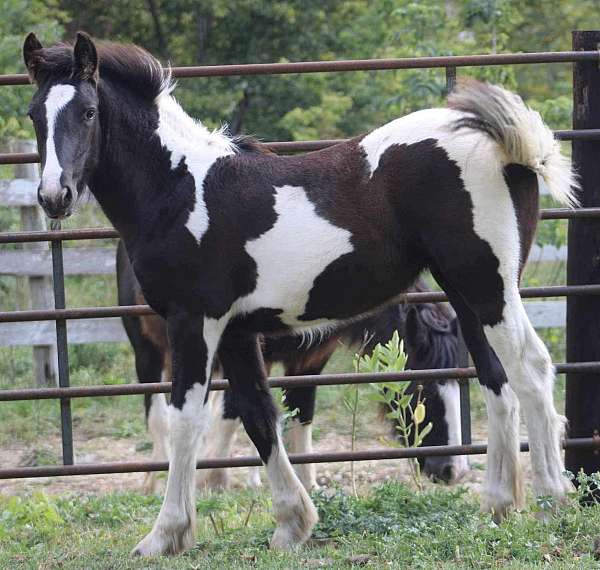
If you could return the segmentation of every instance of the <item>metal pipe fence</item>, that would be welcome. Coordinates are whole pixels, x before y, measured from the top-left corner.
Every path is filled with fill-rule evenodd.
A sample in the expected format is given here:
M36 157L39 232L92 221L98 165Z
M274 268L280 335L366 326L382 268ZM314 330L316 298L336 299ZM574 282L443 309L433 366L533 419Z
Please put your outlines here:
M294 464L341 462L414 458L430 456L477 455L487 453L487 444L471 444L469 445L435 446L412 448L383 448L367 450L300 454L289 454L290 462ZM0 470L0 479L27 478L125 473L167 471L169 467L167 462L113 462L70 465L11 468ZM260 458L253 456L199 460L196 464L197 469L225 468L259 466L263 465ZM564 449L600 449L600 438L593 438L566 439L563 444ZM529 451L528 442L522 442L520 448L523 453Z
M167 470L168 463L130 462L73 465L74 456L70 402L72 398L159 393L170 392L171 383L156 383L71 387L69 380L68 347L66 320L74 319L154 314L149 306L65 308L62 241L117 238L118 234L113 228L96 228L45 231L41 232L6 232L0 234L0 244L50 241L52 246L55 310L0 312L0 322L19 322L37 320L56 320L59 363L59 388L0 390L0 401L59 399L61 403L61 433L63 445L63 466L0 469L0 479L12 478L117 473ZM457 67L498 65L589 62L600 61L600 50L511 54L284 63L202 66L172 68L174 78L210 77L242 75L268 75L305 73L440 68L445 69L448 92L455 85ZM468 407L468 379L477 377L475 369L462 362L463 368L411 371L389 374L346 374L270 378L270 387L289 387L356 384L402 380L425 382L451 378L464 381L461 386L462 430L463 444L470 443L470 415ZM414 449L377 449L364 451L319 453L290 456L292 463L310 463L391 459L440 455L479 454L487 452L484 444L426 447ZM600 295L600 285L584 285L523 288L520 292L524 298L559 296ZM270 142L265 144L273 151L283 153L323 149L348 139L331 140ZM600 208L541 210L541 220L555 219L600 218ZM209 459L198 462L197 468L252 466L261 464L258 457L238 457L227 459ZM558 140L600 141L600 129L555 131ZM581 373L600 372L600 362L557 363L557 372ZM401 300L408 303L437 302L448 301L444 293L406 293ZM19 164L40 162L38 153L0 154L0 164ZM600 448L599 437L566 440L565 448ZM24 74L0 75L0 86L29 84L28 76ZM227 388L227 380L214 380L211 389L222 390ZM522 443L521 449L526 452L528 443Z

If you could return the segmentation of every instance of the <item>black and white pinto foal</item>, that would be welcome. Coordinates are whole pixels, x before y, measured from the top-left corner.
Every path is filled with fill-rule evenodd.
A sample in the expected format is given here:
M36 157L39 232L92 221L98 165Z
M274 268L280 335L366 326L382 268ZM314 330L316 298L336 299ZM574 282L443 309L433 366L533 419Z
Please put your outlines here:
M231 356L224 369L240 407L243 424L266 466L277 524L270 546L287 550L307 540L319 515L288 461L267 383L256 333L319 332L391 302L427 266L446 291L456 311L485 391L489 417L489 461L484 506L499 515L521 500L518 425L520 403L526 415L536 493L562 498L571 486L564 476L560 442L564 424L552 401L553 369L548 351L531 326L519 296L518 280L533 238L538 212L538 174L544 179L552 195L564 204L574 204L572 171L548 128L517 96L498 87L476 83L463 84L449 97L448 108L426 109L395 120L367 134L321 151L293 157L258 153L188 117L172 96L169 77L151 55L132 45L98 44L80 33L74 46L61 45L44 49L32 33L23 44L28 72L38 88L29 105L43 165L38 199L50 218L68 216L87 185L124 241L148 304L166 319L173 358L173 388L170 409L170 467L163 506L150 533L134 549L141 555L182 552L195 542L194 474L197 443L206 422L206 405L212 361L219 346Z

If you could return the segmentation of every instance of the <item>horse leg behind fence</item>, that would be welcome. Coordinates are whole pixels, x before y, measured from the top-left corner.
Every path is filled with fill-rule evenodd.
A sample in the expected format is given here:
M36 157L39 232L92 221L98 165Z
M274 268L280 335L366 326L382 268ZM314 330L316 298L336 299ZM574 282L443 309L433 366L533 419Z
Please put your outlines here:
M278 413L267 384L267 376L257 335L228 331L224 336L221 346L222 364L225 376L229 379L231 392L245 429L255 445L266 468L273 499L273 505L277 526L270 545L275 548L289 548L306 540L318 518L317 512L303 486L290 463L283 445L278 418Z
M431 271L447 293L458 315L466 342L476 365L488 408L488 457L487 480L482 508L492 511L498 520L509 508L522 502L522 478L519 466L519 402L524 409L527 422L536 494L562 497L571 487L563 475L563 463L560 444L565 420L556 411L552 400L553 370L549 353L535 332L526 314L518 289L518 278L532 241L537 217L537 182L535 174L526 168L514 166L507 169L503 175L486 179L486 188L478 191L466 181L466 187L473 204L474 227L479 238L471 239L457 233L444 231L444 240L432 229L428 232L427 247L432 257ZM493 209L494 219L487 217Z
M134 352L136 375L140 383L171 381L171 369L165 321L157 315L133 316L128 315L121 318ZM144 395L145 414L147 427L152 443L151 461L168 461L169 456L168 449L169 418L167 401L164 393ZM118 242L116 261L118 294L119 305L146 304L122 241ZM144 489L148 494L158 491L157 472L146 472L144 480Z

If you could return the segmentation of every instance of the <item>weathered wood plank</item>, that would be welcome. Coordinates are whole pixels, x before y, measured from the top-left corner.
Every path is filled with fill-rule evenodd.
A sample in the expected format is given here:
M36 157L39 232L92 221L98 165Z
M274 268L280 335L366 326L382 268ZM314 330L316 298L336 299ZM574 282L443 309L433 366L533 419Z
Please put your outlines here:
M120 318L113 318L76 320L67 322L69 344L82 344L102 342L124 342L128 340ZM53 345L56 340L56 330L54 321L47 321L43 322L7 323L0 324L0 346Z
M535 263L566 261L568 253L567 246L565 245L558 248L552 245L544 245L542 246L535 244L532 247L528 260L528 264Z
M65 275L92 275L115 274L115 263L116 249L112 247L101 248L97 247L90 248L67 248L63 249ZM22 250L0 251L0 274L7 274L19 276L52 276L52 270L51 251L47 250L26 251Z
M39 180L33 179L16 178L10 180L4 179L0 179L0 206L13 207L20 207L37 206L37 189L39 184Z
M566 300L558 300L556 301L539 301L525 302L524 305L527 313L533 325L536 329L540 329L554 327L562 328L566 326Z
M68 321L68 336L70 344L81 344L101 342L124 342L128 340L123 327L119 318L107 318L105 319L89 319ZM37 344L54 344L56 332L53 321L45 322L5 323L0 324L0 346L25 346ZM559 327L565 327L566 305L564 301L536 301L525 303L526 309L536 328Z
M64 248L65 275L96 275L111 274L115 272L115 248L110 247L92 248ZM52 276L51 258L49 250L43 251L9 250L5 251L0 250L0 275L5 274L20 276ZM529 258L529 264L538 263L566 261L567 255L566 245L559 248L550 245L540 246L534 245Z

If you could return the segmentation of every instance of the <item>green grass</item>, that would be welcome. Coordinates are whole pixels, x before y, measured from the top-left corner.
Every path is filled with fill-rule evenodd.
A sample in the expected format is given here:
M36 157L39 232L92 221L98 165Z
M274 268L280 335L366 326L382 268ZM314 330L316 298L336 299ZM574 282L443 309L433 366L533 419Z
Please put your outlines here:
M236 492L199 499L197 505L199 514L197 544L189 553L173 558L160 557L148 559L132 558L129 553L139 539L149 530L160 507L159 498L126 493L113 493L102 496L52 497L39 493L24 497L0 497L0 569L50 568L78 569L205 568L284 568L307 567L347 568L361 564L381 568L543 568L598 568L598 562L594 558L594 540L600 532L600 506L582 508L574 501L562 507L542 523L531 510L513 514L498 527L487 515L480 513L475 498L460 489L437 489L419 493L401 484L386 483L357 498L332 489L313 495L321 518L308 545L293 553L269 552L267 545L274 526L268 497L264 493Z

